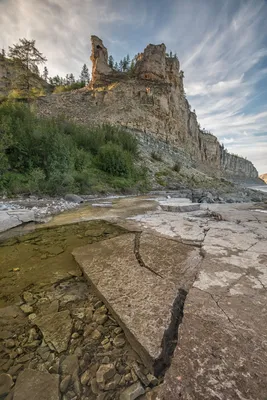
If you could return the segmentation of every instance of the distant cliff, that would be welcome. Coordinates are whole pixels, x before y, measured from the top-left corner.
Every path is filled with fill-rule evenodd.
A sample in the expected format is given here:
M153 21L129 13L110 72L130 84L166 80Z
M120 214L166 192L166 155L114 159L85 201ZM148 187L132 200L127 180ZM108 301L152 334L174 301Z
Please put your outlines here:
M261 180L262 179L267 185L267 173L266 173L264 174L263 174L259 176Z
M143 52L138 55L136 65L130 73L114 71L108 64L108 53L102 41L97 36L92 36L92 80L89 87L74 92L48 96L37 102L38 112L42 115L62 115L81 123L96 123L107 122L118 125L122 125L135 130L152 134L160 140L173 146L184 150L197 168L211 175L216 175L239 180L254 179L258 178L258 172L251 162L241 157L229 154L223 147L215 136L200 129L195 112L191 111L190 106L185 96L183 81L183 73L180 69L179 60L175 57L166 57L166 48L164 44L156 45L149 44Z

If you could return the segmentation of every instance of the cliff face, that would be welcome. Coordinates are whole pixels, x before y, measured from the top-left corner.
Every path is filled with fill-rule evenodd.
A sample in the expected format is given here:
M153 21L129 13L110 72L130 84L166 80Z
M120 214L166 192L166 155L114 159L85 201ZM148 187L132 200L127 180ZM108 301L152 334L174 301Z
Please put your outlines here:
M199 127L195 113L191 111L184 93L183 80L183 72L179 70L179 62L177 58L166 57L166 49L164 44L147 46L143 53L139 54L135 67L131 74L114 71L107 65L108 55L107 50L99 38L92 36L92 80L89 87L75 92L49 96L38 102L37 106L40 114L45 115L52 115L65 114L68 118L83 123L97 123L106 122L122 125L137 130L150 133L160 140L186 152L194 165L205 173L236 179L258 178L257 171L251 162L226 152L215 136L203 132Z
M14 64L9 58L3 57L0 53L0 96L7 96L9 92L13 89L13 83L18 77L21 71L15 68ZM43 88L45 89L49 89L50 85L44 81L41 77L31 72L30 81L31 86L39 89Z
M266 173L264 174L263 174L259 176L261 180L262 179L267 185L267 173Z

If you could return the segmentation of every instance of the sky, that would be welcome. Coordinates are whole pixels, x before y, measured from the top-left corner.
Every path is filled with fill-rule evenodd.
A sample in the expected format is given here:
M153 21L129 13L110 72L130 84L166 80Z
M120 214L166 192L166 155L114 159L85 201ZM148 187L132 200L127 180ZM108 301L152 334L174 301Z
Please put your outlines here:
M64 76L72 71L77 78L85 62L91 70L90 53L90 38L91 34L99 36L115 59L119 60L128 53L132 57L143 50L148 43L158 44L164 42L169 50L177 53L185 78L184 83L187 97L193 109L195 109L201 126L216 135L230 152L241 155L252 161L260 173L267 173L267 0L0 0L0 48L17 43L19 38L35 39L37 48L48 58L47 66L51 77L57 74Z

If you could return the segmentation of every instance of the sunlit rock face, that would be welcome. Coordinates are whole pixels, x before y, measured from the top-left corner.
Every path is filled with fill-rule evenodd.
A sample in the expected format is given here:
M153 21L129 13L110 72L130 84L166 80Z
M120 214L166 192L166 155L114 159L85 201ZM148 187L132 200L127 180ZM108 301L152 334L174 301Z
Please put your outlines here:
M137 77L143 79L159 81L166 81L166 47L164 44L156 45L150 44L145 48L144 53L139 54L137 62L135 68L135 72Z
M267 185L267 173L260 175L260 179L262 179Z
M196 114L192 111L184 92L183 77L178 58L166 56L166 48L164 44L155 45L149 44L142 53L137 56L137 62L131 73L114 71L108 66L108 53L101 39L92 35L92 80L89 86L85 89L48 97L37 105L40 115L67 115L71 119L79 123L99 123L104 122L127 127L143 133L149 133L162 142L183 150L194 167L212 176L219 176L236 179L254 179L258 177L258 172L250 161L244 159L226 152L215 136L200 129Z
M107 75L109 75L112 71L108 64L108 52L101 39L96 36L91 36L92 53L90 58L92 62L92 83L91 81L92 86L96 84L98 84L105 83L105 79Z

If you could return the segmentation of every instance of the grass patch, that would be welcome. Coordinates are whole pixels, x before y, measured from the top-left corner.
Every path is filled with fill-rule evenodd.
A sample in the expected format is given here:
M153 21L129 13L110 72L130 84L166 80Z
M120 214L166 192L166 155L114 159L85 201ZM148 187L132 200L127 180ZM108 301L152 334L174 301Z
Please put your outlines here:
M131 192L144 191L146 187L146 168L137 168L134 163L138 158L138 144L136 138L130 133L119 128L108 125L93 127L80 126L58 118L43 118L36 116L32 109L26 104L10 102L0 104L0 193L9 195L18 194L39 194L62 195L68 192L85 194L90 193L103 193L115 191L127 191Z

